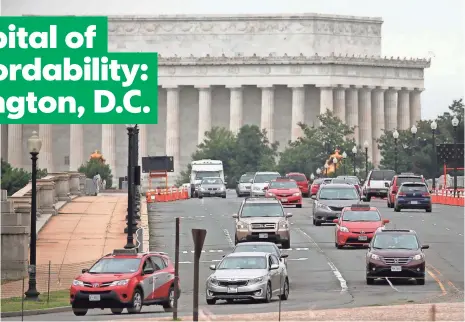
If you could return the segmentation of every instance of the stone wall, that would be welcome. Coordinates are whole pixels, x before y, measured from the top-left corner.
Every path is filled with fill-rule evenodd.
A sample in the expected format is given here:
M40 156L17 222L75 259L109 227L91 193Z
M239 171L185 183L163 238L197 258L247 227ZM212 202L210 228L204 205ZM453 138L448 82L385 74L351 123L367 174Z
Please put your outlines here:
M27 270L29 255L29 250L31 215L31 206L32 186L29 182L25 187L18 191L10 197L7 198L6 190L1 190L1 249L3 250L1 254L1 280L16 280L27 276ZM71 200L71 196L77 196L85 194L84 187L85 175L75 172L65 172L61 173L51 173L47 177L37 180L37 208L38 232L46 222L47 218L58 214L58 207L65 204Z

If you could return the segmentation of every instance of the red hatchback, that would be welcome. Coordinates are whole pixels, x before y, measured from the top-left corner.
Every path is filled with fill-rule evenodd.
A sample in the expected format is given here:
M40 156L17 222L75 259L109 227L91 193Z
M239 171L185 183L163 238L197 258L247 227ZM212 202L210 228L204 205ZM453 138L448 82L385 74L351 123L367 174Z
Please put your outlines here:
M388 208L393 208L395 203L395 198L397 194L399 188L402 184L403 183L407 182L418 183L423 183L425 182L424 177L420 175L416 175L412 173L402 173L399 175L395 175L389 185L388 195L387 200L387 204Z
M290 173L286 174L286 177L295 181L296 181L297 184L301 192L304 197L309 197L309 182L305 174L301 173Z
M166 254L161 252L137 253L137 249L119 249L101 258L89 269L83 269L82 274L76 277L70 288L70 304L75 315L84 316L91 309L97 308L101 309L110 308L113 314L121 314L125 307L129 313L139 313L144 305L162 305L167 312L173 308L174 298L174 266Z
M268 187L266 187L266 192L265 197L278 199L282 205L294 205L298 208L302 208L302 194L296 182L288 178L280 178L271 181Z

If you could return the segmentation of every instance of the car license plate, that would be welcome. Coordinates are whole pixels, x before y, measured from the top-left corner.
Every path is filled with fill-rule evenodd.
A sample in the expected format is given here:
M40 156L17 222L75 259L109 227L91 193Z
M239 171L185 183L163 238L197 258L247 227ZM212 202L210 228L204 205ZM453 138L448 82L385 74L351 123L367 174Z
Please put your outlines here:
M101 299L99 294L92 294L90 295L89 296L89 301L100 301L100 299Z
M411 204L418 204L418 201L411 201Z
M360 241L367 241L367 236L359 236L358 239Z
M266 233L260 233L259 236L259 238L266 239L264 238L268 238L268 234Z
M228 293L237 293L238 291L236 286L229 286L228 289Z
M286 198L282 198L281 201L284 202L288 202L288 199Z
M402 267L400 266L391 266L391 271L394 272L400 272L402 271Z

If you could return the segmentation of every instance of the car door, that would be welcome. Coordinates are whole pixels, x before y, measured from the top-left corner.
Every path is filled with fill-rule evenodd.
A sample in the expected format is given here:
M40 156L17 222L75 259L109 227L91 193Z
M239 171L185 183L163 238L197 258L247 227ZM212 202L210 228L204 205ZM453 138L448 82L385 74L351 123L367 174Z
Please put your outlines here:
M153 293L155 288L156 288L156 273L155 268L152 261L151 261L150 257L147 257L144 261L142 269L142 275L141 282L144 294L144 301L150 301L152 298ZM148 274L144 274L144 270L151 269L152 273Z
M155 268L155 276L156 276L152 299L156 299L165 298L169 295L169 289L171 285L170 280L171 282L171 272L168 271L166 263L160 256L155 255L150 257L151 260Z
M275 264L279 265L279 267L279 268L274 270L270 270L272 287L272 292L274 293L279 292L279 281L280 283L279 276L279 271L281 267L281 266L275 255L271 254L269 254L268 258L269 266L271 269L271 265Z

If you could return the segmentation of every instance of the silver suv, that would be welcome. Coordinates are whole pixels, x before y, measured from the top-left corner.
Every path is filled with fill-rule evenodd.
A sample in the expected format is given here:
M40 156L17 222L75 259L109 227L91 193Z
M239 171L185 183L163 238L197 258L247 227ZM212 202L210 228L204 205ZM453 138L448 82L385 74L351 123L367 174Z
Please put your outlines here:
M265 196L265 192L264 188L268 186L271 181L282 176L277 172L256 172L253 179L250 181L252 185L251 188L251 192L250 196L252 197L261 196Z

